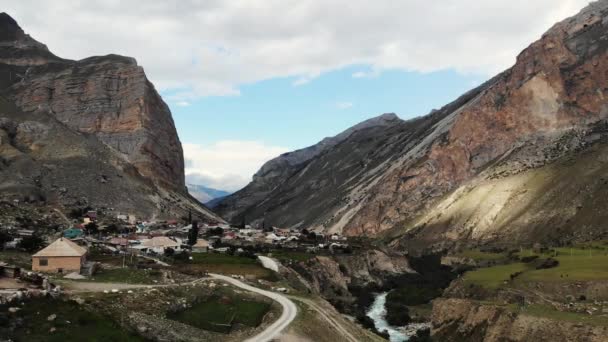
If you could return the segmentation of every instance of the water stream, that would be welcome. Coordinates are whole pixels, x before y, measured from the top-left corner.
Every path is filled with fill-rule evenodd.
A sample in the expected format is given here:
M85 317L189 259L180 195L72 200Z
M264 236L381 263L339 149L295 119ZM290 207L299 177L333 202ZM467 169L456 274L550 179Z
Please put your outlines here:
M396 328L389 325L385 318L386 314L385 306L387 293L382 293L377 295L373 303L370 307L366 315L371 318L374 322L376 329L381 332L383 331L387 331L390 337L390 342L403 342L409 340L405 333L401 331Z

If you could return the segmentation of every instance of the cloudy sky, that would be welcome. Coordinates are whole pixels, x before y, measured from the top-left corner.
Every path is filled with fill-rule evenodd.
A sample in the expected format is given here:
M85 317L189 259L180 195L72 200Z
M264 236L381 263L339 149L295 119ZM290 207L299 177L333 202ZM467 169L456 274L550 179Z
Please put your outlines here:
M517 54L556 22L574 14L587 4L589 0L366 0L185 0L107 1L95 0L0 0L1 8L15 18L25 30L61 57L76 59L113 53L135 57L171 107L185 151L188 179L213 187L234 191L246 184L263 162L283 152L313 144L326 136L333 135L364 119L386 112L396 112L402 119L425 114L513 64Z

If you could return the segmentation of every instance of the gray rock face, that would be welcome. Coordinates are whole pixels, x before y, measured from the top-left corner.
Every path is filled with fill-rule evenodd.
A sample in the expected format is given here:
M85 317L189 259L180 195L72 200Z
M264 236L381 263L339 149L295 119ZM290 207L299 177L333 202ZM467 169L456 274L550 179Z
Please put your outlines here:
M593 3L577 15L557 24L520 54L514 66L440 110L410 121L399 121L389 125L367 127L349 133L345 139L295 160L303 161L296 166L286 158L280 158L265 166L251 184L222 202L218 211L237 224L241 222L322 230L356 236L383 236L393 241L393 247L413 250L422 248L445 249L464 244L514 244L535 241L569 241L582 238L600 238L608 233L601 223L607 213L592 200L605 195L599 178L606 165L608 67L608 0Z
M244 218L243 212L249 207L253 206L262 201L288 179L304 168L307 163L359 132L375 128L379 130L401 124L402 120L397 115L389 113L365 121L356 125L333 137L326 138L316 144L306 148L284 154L265 163L253 177L253 181L243 189L225 198L214 207L215 211L219 213L225 218L239 224Z
M0 20L0 199L30 199L51 205L104 207L146 218L179 218L190 210L203 221L223 221L187 193L185 186L183 152L169 109L133 58L111 55L72 61L56 57L43 45L26 34L9 15L2 13Z

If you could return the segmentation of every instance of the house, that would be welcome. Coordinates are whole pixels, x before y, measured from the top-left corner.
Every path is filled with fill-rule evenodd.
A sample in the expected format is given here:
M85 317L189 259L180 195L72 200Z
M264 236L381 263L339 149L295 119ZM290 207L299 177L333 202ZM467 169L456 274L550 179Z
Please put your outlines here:
M164 236L155 236L150 239L142 241L141 246L147 247L149 251L152 251L158 254L163 254L166 248L171 248L176 251L181 250L181 240L178 239L174 240L168 237Z
M79 273L86 259L87 250L68 239L62 237L49 245L32 256L32 269L33 271L62 273L75 271Z
M74 228L70 228L63 231L63 237L70 239L73 239L78 238L83 236L83 232L82 229Z
M209 245L208 241L207 241L203 239L198 239L196 243L192 247L192 252L195 253L204 253L208 251Z
M90 221L96 221L97 219L97 211L93 210L86 212L85 217L86 217L90 219Z

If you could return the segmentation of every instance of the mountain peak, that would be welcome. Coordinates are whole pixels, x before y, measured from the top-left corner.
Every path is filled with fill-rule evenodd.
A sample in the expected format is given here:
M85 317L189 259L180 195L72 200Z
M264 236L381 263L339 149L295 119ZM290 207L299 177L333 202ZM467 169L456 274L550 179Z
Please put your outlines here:
M19 40L23 36L24 32L18 24L10 15L3 11L0 15L0 41L10 41Z

